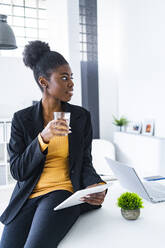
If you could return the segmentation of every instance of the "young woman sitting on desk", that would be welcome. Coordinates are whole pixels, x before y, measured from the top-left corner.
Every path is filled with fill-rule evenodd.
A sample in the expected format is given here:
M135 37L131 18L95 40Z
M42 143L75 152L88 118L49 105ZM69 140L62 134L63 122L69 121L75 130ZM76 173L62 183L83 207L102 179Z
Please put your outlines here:
M92 165L91 149L92 135L92 130L90 114L87 110L79 106L73 105L68 103L72 98L74 86L71 68L63 56L55 51L51 51L48 44L40 41L32 41L24 47L23 60L26 66L32 69L36 81L42 92L42 98L38 103L34 105L16 112L13 117L11 131L11 136L9 144L10 166L11 173L13 177L17 182L12 195L8 206L1 216L0 221L5 224L0 245L0 248L55 248L66 234L81 214L90 210L100 208L105 196L105 191L100 193L91 194L89 198L83 198L84 204L79 205L57 211L52 210L59 204L78 190L104 183L96 172ZM54 120L53 112L71 112L70 129L65 120Z

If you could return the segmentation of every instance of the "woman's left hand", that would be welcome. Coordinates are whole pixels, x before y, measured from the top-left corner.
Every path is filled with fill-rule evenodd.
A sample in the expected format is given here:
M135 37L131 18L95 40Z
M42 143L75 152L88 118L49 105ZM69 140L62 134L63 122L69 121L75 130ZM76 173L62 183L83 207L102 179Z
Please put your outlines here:
M105 191L97 193L89 194L88 197L84 197L80 199L87 203L93 205L101 205L103 203L106 193L106 189ZM101 184L99 184L94 184L87 187L88 188L94 187L99 185Z

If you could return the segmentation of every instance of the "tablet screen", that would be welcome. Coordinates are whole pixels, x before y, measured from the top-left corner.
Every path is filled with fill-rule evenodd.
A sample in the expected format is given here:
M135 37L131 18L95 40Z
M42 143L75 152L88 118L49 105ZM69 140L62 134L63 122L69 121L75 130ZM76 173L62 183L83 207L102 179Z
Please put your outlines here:
M85 203L81 200L80 200L81 198L93 193L97 193L102 192L112 185L112 182L108 182L108 183L101 185L100 185L93 187L80 190L76 192L64 201L54 208L55 211L58 210L69 207L80 204L81 204Z

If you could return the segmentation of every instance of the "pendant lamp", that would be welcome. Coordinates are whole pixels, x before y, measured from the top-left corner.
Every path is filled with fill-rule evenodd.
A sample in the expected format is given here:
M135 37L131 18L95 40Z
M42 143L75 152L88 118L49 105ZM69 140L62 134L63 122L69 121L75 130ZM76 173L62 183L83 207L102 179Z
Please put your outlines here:
M16 41L13 30L11 28L7 23L7 16L5 15L0 14L0 50L6 50L15 49L17 48Z

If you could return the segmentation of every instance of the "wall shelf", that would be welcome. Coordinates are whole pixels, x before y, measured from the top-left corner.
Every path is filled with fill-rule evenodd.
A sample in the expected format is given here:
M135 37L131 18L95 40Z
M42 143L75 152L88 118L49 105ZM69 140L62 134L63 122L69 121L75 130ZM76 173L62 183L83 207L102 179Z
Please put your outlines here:
M9 156L7 149L8 143L9 143L11 128L11 119L0 119L0 185L7 185L12 184L16 181L12 178L10 171Z
M145 175L151 175L158 174L165 175L165 138L158 137L152 136L148 136L139 134L135 134L124 132L115 132L114 135L114 141L116 148L116 154L117 160L133 166L136 169L142 174Z

